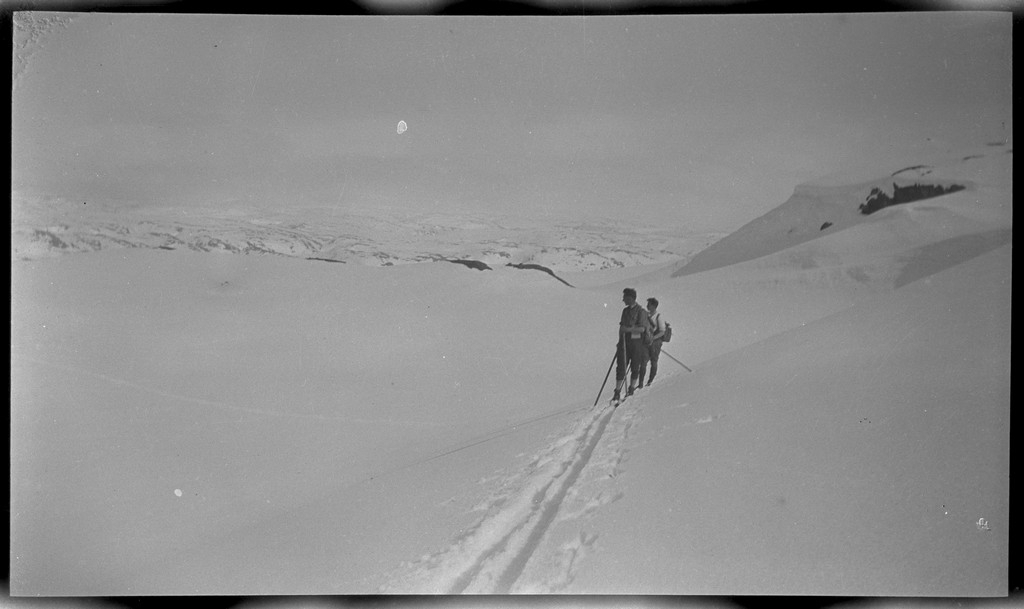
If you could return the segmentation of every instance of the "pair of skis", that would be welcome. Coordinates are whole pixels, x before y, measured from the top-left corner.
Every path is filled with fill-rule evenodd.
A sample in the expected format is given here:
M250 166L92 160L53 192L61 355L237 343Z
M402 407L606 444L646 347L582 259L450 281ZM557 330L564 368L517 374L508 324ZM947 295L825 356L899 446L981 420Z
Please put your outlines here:
M596 399L595 398L594 407L598 404L601 395L609 377L611 371L615 364L618 353L612 359L607 372ZM689 372L693 372L694 371L685 364L662 349L661 353L667 356L680 365ZM613 398L610 403L616 408L626 398L621 398L617 401Z
M617 356L617 353L612 359L612 360L593 406L597 406L604 388L610 375L611 371L615 364ZM622 403L626 398L631 397L628 395L617 398L613 397L609 403L612 407L616 407ZM618 388L620 392L623 387L620 386Z
M617 407L627 399L633 395L627 391L626 395L620 396L617 400L614 396L609 402L609 405L613 407L613 408ZM640 391L644 387L637 387L634 391L634 395L636 391Z

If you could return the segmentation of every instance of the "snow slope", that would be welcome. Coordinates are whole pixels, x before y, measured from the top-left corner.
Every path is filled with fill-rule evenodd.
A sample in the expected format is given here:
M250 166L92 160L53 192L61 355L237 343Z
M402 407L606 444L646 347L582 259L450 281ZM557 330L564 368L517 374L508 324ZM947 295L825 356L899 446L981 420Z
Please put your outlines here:
M890 207L852 221L846 228L839 228L838 216L857 208L863 180L844 185L838 177L830 178L828 186L833 197L812 202L820 213L837 221L837 229L819 230L822 215L791 214L795 197L686 261L663 266L629 280L612 276L606 287L613 291L631 284L641 290L641 301L651 294L660 299L662 313L686 339L670 348L683 360L697 363L886 292L1010 242L1012 233L1010 200L1012 156L1002 147L984 155L950 154L940 172L946 179L972 183L971 190ZM906 166L907 160L901 158L885 166L885 175ZM697 264L711 267L691 274L687 270ZM761 255L747 258L755 250ZM800 186L798 192L812 188Z
M128 250L16 263L12 354L14 449L13 500L27 516L13 535L26 534L39 549L72 546L87 555L109 555L116 568L95 560L81 571L82 556L71 550L55 562L47 551L29 570L60 589L64 577L89 580L90 590L120 590L120 569L144 565L164 553L291 507L320 494L566 407L606 358L579 357L588 345L570 337L591 335L584 321L551 314L554 293L566 308L605 310L600 303L543 275L503 268L484 273L444 262L379 268L322 264L287 258ZM497 321L490 313L504 309L512 293L518 303ZM31 564L33 553L21 553L20 564ZM557 386L546 378L552 370L559 370ZM92 569L111 569L112 582ZM62 483L38 486L55 474Z
M447 548L404 567L407 573L392 581L388 591L455 593L707 594L986 595L1005 587L1008 515L1008 371L1004 365L1009 341L992 319L1009 315L1002 285L1010 251L1005 247L935 277L709 362L693 375L676 374L615 408L595 407L531 460L526 470L510 467L487 500L488 514ZM963 362L961 353L947 349L949 337L977 343L979 357Z
M727 282L745 283L746 294L763 306L772 301L780 310L770 320L725 304L726 319L759 328L768 338L734 338L741 347L707 361L690 376L663 359L675 373L616 408L596 408L530 461L526 474L514 466L493 492L488 514L447 548L411 564L386 590L458 593L936 595L992 595L1005 591L1007 566L1009 417L1009 229L934 221L946 215L924 213L907 222L913 208L895 210L843 237L823 237L813 250L849 264L872 260L883 274L872 280L846 273L807 273L808 247L791 248L747 267L720 269L729 280L686 281L686 291L720 297ZM951 197L931 204L962 211L977 203ZM854 241L870 246L888 240L889 248L842 251ZM671 283L654 282L643 287L673 294ZM935 228L930 245L921 235L924 228Z
M800 185L788 201L715 243L688 261L679 265L672 275L677 277L756 258L818 238L824 233L833 233L874 219L872 215L878 201L899 200L893 196L898 189L923 189L929 191L917 195L916 200L929 201L950 189L964 189L959 199L984 198L989 188L1006 189L1005 180L1012 162L1012 148L1005 144L993 144L980 148L933 154L926 158L928 162L889 161L886 174L859 182L842 181L836 176L826 180ZM997 196L986 201L979 211L993 217L1009 218L1009 201ZM926 225L930 229L944 227L940 221Z
M589 518L578 518L550 532L550 546L556 562L573 555L582 540L593 558L562 578L568 585L551 587L540 562L533 580L525 576L520 589L595 593L764 594L968 596L1006 591L1009 471L1009 338L999 320L1009 320L1008 245L950 269L705 363L692 375L673 378L624 406L631 425L627 440L611 454L601 454L593 479L605 472L618 483L595 494L582 491L568 515L608 496L619 500Z
M704 271L678 275L685 262L565 274L574 289L545 274L500 266L485 272L441 261L384 266L329 264L280 255L231 255L134 247L12 261L12 466L11 589L14 594L248 594L416 592L985 595L1005 593L1008 514L1009 345L1011 250L1009 153L994 151L948 166L973 188L918 202L893 206L805 241L778 237L795 225L776 221L747 234L742 256L733 253L727 236ZM593 402L614 350L621 287L657 296L677 335L665 350L694 369L692 374L663 356L658 381L615 410Z

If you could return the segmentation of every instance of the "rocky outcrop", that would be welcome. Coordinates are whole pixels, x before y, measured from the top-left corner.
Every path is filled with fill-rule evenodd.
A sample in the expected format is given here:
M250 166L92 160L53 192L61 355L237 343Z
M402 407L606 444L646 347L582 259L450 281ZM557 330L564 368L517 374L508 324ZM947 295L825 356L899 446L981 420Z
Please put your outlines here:
M470 268L483 271L484 270L492 270L490 266L485 263L481 261L476 260L460 259L450 259L446 261L454 263L461 264Z
M524 269L539 270L545 272L564 284L570 287L574 287L563 279L559 277L549 268L537 264L525 263L510 263L505 266L508 266L519 269Z
M859 206L860 214L868 215L886 207L937 197L942 195L964 190L966 186L959 184L927 184L915 183L904 186L893 182L891 196L879 187L872 188L864 203Z

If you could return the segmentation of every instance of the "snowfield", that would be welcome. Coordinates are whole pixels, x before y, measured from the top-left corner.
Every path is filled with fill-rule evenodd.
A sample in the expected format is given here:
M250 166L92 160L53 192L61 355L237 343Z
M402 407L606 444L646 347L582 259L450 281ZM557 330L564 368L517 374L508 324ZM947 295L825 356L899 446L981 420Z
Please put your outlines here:
M69 253L134 248L245 254L270 254L329 262L382 266L452 259L475 259L490 265L535 264L557 271L587 271L643 265L689 257L722 235L692 233L680 234L679 229L639 225L628 226L618 219L575 220L548 216L540 223L512 217L473 218L471 214L405 214L394 211L341 211L331 208L304 208L275 212L248 207L167 210L111 201L77 201L16 192L12 237L12 259L29 260Z
M145 209L85 211L36 197L15 209L12 285L11 593L25 595L306 594L763 594L997 596L1006 594L1009 515L1009 387L1011 255L1011 146L988 145L894 160L866 178L860 169L797 188L791 200L711 245L674 229L562 223L540 227L498 218L327 218L163 217ZM613 378L593 406L614 350L623 286L657 298L675 336L664 350L693 369L692 373L663 355L657 380L615 409L608 405ZM965 185L963 189L862 213L860 206L898 176L903 181ZM539 264L557 275L512 267L506 263ZM447 262L456 259L484 262L489 271Z

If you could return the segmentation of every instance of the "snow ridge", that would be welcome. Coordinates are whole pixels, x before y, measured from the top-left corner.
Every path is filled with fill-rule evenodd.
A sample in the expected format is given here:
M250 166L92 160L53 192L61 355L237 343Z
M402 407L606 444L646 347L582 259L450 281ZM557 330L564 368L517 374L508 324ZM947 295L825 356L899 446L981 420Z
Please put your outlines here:
M535 455L525 474L513 473L502 480L500 489L488 498L487 512L477 524L447 548L411 564L405 563L399 569L407 572L395 577L381 588L381 592L398 593L487 594L517 592L524 583L519 581L540 548L544 547L548 530L560 521L582 515L586 510L567 516L561 512L568 499L573 500L581 493L575 486L591 462L607 466L608 458L593 459L596 452L602 455L607 451L597 449L614 414L623 412L622 408L596 407L576 421L569 431ZM554 580L563 583L571 579L571 572L581 548L569 548L568 560L561 560L563 568ZM587 545L594 540L581 535L581 545ZM622 460L618 453L610 462L615 466ZM624 430L630 426L630 417L625 419Z

